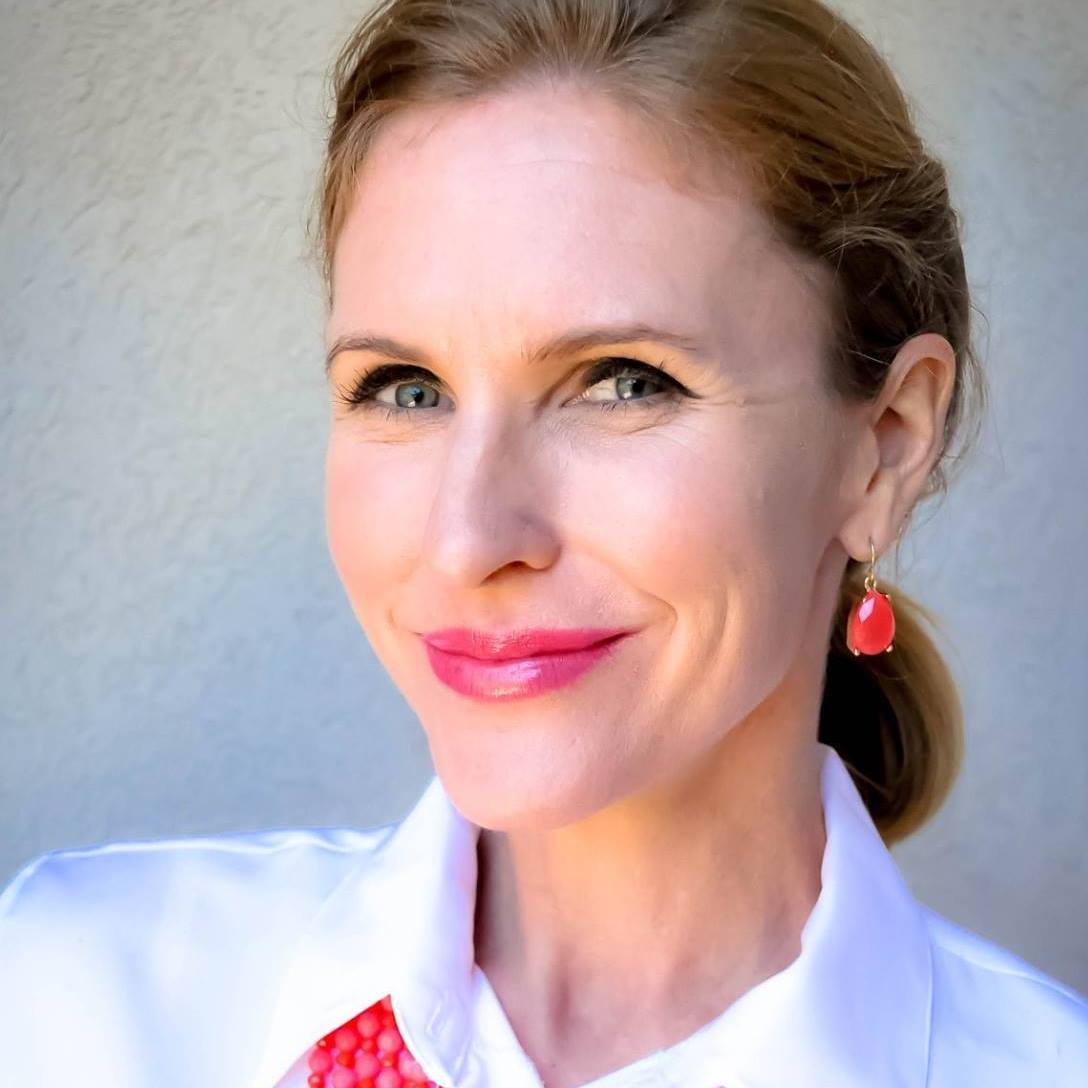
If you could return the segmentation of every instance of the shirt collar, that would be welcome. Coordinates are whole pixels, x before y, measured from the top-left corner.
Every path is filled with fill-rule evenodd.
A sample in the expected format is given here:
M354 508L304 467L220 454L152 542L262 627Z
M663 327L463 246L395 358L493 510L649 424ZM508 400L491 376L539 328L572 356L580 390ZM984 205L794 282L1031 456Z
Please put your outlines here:
M712 1055L699 1075L704 1084L735 1084L750 1088L799 1088L810 1085L923 1088L927 1073L932 982L929 939L922 914L877 830L846 767L833 748L825 748L821 782L827 837L821 869L822 891L801 933L801 953L789 966L746 992L714 1023ZM441 1085L459 1084L471 1041L471 985L474 963L473 933L479 828L456 810L437 775L433 775L413 809L345 876L323 902L300 939L282 982L256 1076L248 1088L272 1088L290 1065L320 1037L388 993L407 1046Z

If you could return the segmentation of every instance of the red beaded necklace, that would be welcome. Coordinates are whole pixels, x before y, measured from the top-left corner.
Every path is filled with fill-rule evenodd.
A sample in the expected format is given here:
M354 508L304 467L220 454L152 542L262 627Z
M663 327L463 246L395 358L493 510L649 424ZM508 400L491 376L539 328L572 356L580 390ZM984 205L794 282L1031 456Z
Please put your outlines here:
M398 1029L392 1009L391 996L386 996L323 1037L309 1051L307 1061L311 1071L307 1079L310 1088L442 1088L429 1079L416 1059L408 1050Z

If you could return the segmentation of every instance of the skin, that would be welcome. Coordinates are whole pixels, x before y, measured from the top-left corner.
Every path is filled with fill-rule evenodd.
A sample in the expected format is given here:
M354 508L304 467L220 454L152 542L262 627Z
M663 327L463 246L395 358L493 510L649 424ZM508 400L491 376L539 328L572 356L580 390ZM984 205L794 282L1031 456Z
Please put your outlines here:
M823 387L828 272L781 247L740 181L722 169L701 192L677 185L651 132L611 100L555 84L506 92L487 100L403 111L382 130L366 162L337 246L326 345L363 330L414 344L431 357L421 405L396 418L343 404L340 394L387 356L343 349L332 360L326 504L329 548L353 609L377 656L422 722L435 766L457 808L480 826L475 955L547 1088L573 1088L685 1037L800 954L800 932L818 896L825 836L819 788L818 713L831 618L847 555L868 561L870 536L879 555L901 529L937 455L956 365L947 340L925 333L903 345L874 404L849 406ZM611 657L570 686L533 698L481 704L445 688L431 671L417 633L457 624L492 629L597 625L638 628ZM556 332L623 321L683 332L703 347L699 354L654 341L626 341L531 366L523 354ZM636 386L615 377L586 386L589 365L606 355L660 364L694 396L667 398L668 383ZM391 407L402 379L377 394ZM606 412L626 395L648 403Z

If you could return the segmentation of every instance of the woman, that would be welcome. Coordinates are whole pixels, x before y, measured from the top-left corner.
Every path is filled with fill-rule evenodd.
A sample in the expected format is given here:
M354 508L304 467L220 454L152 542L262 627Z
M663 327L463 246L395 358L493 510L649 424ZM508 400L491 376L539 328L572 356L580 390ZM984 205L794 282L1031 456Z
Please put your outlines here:
M26 866L0 900L0 1038L10 1084L254 1088L445 1086L451 1088L1061 1087L1088 1084L1088 1002L1065 985L914 901L886 847L919 827L947 797L961 760L961 712L952 679L920 622L925 612L875 571L920 500L944 488L950 447L984 389L971 348L964 262L943 168L924 149L893 76L861 36L814 0L391 0L368 14L339 57L319 216L332 407L326 483L330 552L361 626L425 728L437 773L405 819L379 828L269 831L56 851Z

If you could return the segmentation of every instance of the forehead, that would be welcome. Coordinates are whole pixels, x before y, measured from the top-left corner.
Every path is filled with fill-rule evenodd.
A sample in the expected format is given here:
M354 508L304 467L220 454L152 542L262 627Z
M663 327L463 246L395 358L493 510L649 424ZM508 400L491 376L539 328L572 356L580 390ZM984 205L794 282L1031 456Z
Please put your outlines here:
M337 243L333 268L334 298L326 339L365 327L442 346L519 342L529 332L553 333L556 327L628 320L668 324L682 311L688 327L736 338L768 318L780 333L788 323L791 293L797 323L812 323L798 266L777 244L757 206L722 166L716 186L676 187L664 149L640 120L604 97L573 88L533 88L470 103L407 109L384 124L361 170L354 199Z

